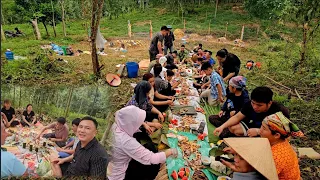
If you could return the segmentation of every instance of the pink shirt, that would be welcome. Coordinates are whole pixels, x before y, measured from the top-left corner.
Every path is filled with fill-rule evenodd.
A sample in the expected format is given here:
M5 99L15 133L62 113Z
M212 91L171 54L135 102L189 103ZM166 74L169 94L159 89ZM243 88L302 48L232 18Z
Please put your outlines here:
M166 159L166 156L164 152L154 153L150 151L140 144L133 136L133 135L138 129L142 124L146 116L146 112L134 106L128 106L116 112L116 121L112 127L113 136L112 149L112 154L111 163L109 164L111 171L110 175L108 176L109 180L123 180L125 177L125 173L128 167L129 162L133 159L145 165L164 163Z
M68 127L65 123L64 126L60 129L56 129L56 122L51 124L48 127L52 129L54 129L55 134L56 138L61 139L59 138L66 140L68 138L69 132Z

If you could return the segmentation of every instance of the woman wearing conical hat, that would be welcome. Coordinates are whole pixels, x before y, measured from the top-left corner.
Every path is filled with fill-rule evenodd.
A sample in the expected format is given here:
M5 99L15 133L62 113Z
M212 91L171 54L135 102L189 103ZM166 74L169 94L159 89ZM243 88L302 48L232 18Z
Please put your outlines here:
M228 162L222 159L221 160L222 163L234 171L232 180L263 180L267 179L272 180L278 180L277 172L273 158L270 144L267 138L225 138L224 142L230 147L223 150L226 151L234 155L234 163Z
M304 135L299 129L298 127L282 114L282 112L278 112L278 113L268 116L264 119L262 125L260 129L260 136L268 139L270 143L272 150L273 156L276 166L278 176L280 180L300 180L300 171L297 156L292 147L291 147L287 138L291 136L294 137L303 137Z

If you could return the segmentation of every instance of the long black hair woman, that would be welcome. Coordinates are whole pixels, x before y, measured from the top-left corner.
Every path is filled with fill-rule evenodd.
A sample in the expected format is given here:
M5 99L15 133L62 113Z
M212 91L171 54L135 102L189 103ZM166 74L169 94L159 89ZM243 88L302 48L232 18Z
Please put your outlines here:
M138 107L143 110L145 110L147 114L143 126L148 133L150 134L156 129L162 128L161 124L157 122L151 122L155 119L159 119L162 123L164 120L164 118L161 112L157 109L151 104L149 99L149 95L151 88L151 84L147 81L143 80L137 84L134 90L134 94L130 101L128 102L126 106L134 105L134 106Z
M237 76L240 70L240 65L241 63L239 58L234 54L230 53L225 49L220 49L216 54L216 56L219 62L219 73L221 73L223 74L219 74L224 78L222 79L226 82L233 77Z

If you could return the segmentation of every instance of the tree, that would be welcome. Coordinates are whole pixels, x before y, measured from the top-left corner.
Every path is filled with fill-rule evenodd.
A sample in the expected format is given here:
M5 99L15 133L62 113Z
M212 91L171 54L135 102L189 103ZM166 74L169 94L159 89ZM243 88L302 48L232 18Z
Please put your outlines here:
M96 40L97 32L100 22L104 1L105 0L93 0L92 3L92 10L91 29L91 33L90 40L91 38L92 57L93 71L96 77L100 77L100 68L97 53L96 44Z
M60 0L59 3L60 1L61 7L62 13L61 11L62 15L62 19L63 31L65 38L67 35L66 34L65 19L65 9L64 5L65 7L64 0Z
M300 59L299 63L296 63L294 68L296 69L299 66L303 67L307 58L308 44L313 38L316 34L315 32L319 30L320 22L320 1L314 0L246 0L245 3L245 7L249 13L257 17L264 19L277 19L280 21L288 20L286 21L293 21L297 23L297 27L302 27L302 42L300 55Z
M55 26L55 19L54 12L54 8L52 0L51 0L52 14L52 25L55 37L57 36Z

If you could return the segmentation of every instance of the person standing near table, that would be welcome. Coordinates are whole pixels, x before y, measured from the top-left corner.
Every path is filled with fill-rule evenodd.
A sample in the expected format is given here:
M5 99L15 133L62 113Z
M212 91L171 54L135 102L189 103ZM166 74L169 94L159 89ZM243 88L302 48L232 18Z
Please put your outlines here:
M6 151L6 149L2 148L1 149L1 179L6 178L12 177L16 177L27 176L28 174L27 169L23 164L22 162L18 160L16 156L15 156L11 153ZM6 132L4 123L1 120L1 146L5 144L6 137L8 136L8 133Z
M239 58L235 55L231 53L230 53L225 49L220 49L216 54L217 60L218 58L219 64L220 66L218 67L219 71L220 75L222 76L224 81L227 82L233 77L237 76L239 73L240 69L240 65L241 63Z
M35 116L34 110L33 112L32 109L32 105L30 104L28 104L25 111L23 113L21 124L24 126L32 126L32 125L37 123Z
M19 121L15 120L16 118L15 114L15 110L12 106L11 108L11 101L9 100L4 100L4 105L2 109L1 108L1 112L3 112L6 116L8 122L6 122L8 123L4 125L7 127L9 127L9 126L13 127L19 124Z
M167 55L168 49L170 50L170 53L173 53L174 50L173 45L173 41L175 41L175 38L173 32L170 30L172 30L172 26L171 25L167 25L168 30L169 30L168 34L164 37L164 55Z
M89 177L95 179L106 179L106 173L108 162L108 156L106 151L104 147L100 144L96 138L97 132L98 122L94 118L90 117L85 117L81 119L81 120L77 130L77 134L79 139L79 143L78 143L74 154L68 157L63 159L59 158L51 159L53 171L54 176L59 177L83 177L81 178ZM66 169L66 171L62 171L61 166L59 165L70 162L70 163Z
M161 31L159 32L152 38L149 49L150 61L156 60L156 55L159 54L163 54L162 48L163 50L163 44L164 36L166 36L168 34L169 30L166 26L162 26L161 29Z
M43 128L36 138L37 139L39 139L41 135L45 130L50 129L54 129L55 132L53 133L44 134L43 137L48 139L54 142L60 147L62 147L66 145L66 141L68 137L69 132L68 127L65 123L66 123L66 119L62 117L58 117L56 121L57 121Z

